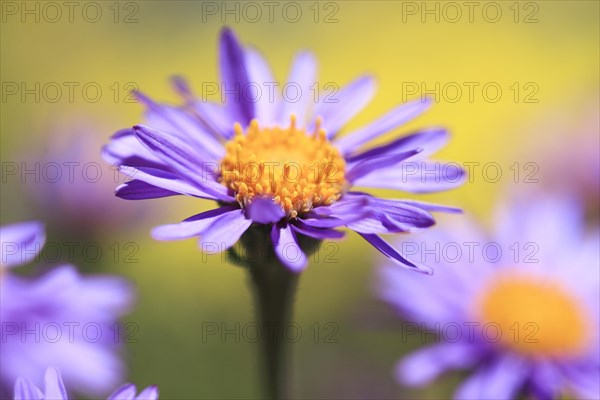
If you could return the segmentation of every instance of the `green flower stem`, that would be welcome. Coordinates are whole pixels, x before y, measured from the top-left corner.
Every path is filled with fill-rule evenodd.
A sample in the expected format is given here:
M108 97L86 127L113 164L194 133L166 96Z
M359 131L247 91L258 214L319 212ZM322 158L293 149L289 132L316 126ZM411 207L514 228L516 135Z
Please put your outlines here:
M249 269L254 289L256 305L258 314L259 324L262 328L261 342L263 355L263 378L266 398L273 399L282 399L286 397L286 386L288 372L289 358L287 344L284 335L284 329L291 320L293 309L293 303L299 276L291 272L277 261L273 260L268 263L262 264L250 263Z
M277 400L287 398L287 382L290 360L284 330L291 321L293 310L293 304L299 278L299 274L295 274L280 262L273 250L273 244L270 238L271 226L267 225L254 225L240 238L240 244L244 254L239 254L234 250L229 252L235 262L248 268L255 300L259 325L262 329L261 341L262 351L262 371L265 388L265 398ZM320 241L299 235L298 239L300 247L308 256L318 249Z

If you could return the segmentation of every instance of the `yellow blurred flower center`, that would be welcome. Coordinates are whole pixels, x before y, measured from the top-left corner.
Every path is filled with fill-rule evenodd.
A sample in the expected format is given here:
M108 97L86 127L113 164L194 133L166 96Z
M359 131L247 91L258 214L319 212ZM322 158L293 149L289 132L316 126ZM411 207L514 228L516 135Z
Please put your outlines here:
M226 153L221 162L221 183L234 191L237 201L244 207L251 203L255 197L265 197L273 199L275 203L281 206L289 219L309 211L316 206L329 205L338 200L347 186L345 175L345 162L338 149L331 145L318 120L313 133L309 133L304 129L296 127L296 119L292 115L290 126L286 128L278 127L260 127L258 121L252 120L245 133L239 123L234 125L235 137L225 144Z
M546 357L574 355L582 351L588 337L585 314L577 300L563 288L560 282L551 282L530 277L512 274L500 278L484 291L478 303L480 315L485 324L496 324L501 330L500 343L525 355Z

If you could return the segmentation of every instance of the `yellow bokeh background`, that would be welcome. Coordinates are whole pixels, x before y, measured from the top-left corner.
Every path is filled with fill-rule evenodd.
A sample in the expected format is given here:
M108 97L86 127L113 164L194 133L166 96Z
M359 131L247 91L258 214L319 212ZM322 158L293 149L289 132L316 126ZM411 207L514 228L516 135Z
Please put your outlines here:
M64 15L56 22L45 21L40 1L40 19L6 8L6 3L25 4L20 2L4 2L0 36L2 96L0 125L2 161L20 161L27 151L40 151L56 135L69 131L72 124L84 122L105 141L117 130L141 122L142 106L122 101L127 97L125 86L130 81L154 99L174 103L180 101L167 82L170 75L183 75L199 93L203 82L217 82L217 37L222 25L231 25L244 43L256 46L268 58L279 81L284 79L295 51L311 48L319 59L320 81L343 85L361 73L375 74L380 87L373 101L344 131L364 125L407 98L406 87L416 84L431 89L438 83L441 89L431 110L393 135L436 124L450 128L452 139L436 158L459 162L498 163L504 176L497 182L490 182L478 168L465 186L455 190L417 198L461 207L486 221L497 200L514 184L511 166L516 161L536 160L546 143L560 137L565 143L563 158L577 157L567 144L598 103L599 71L599 3L595 1L558 1L477 3L470 22L465 3L380 1L296 2L303 15L296 23L286 21L281 11L287 3L279 1L271 24L264 2L254 2L264 13L259 22L249 22L242 12L249 2L210 2L211 6L239 8L241 15L206 15L206 4L199 1L146 1L114 3L96 2L103 14L96 24L82 17L83 2L75 11L73 23ZM97 269L127 276L138 286L139 301L135 312L127 319L139 324L138 343L127 344L126 353L131 379L139 385L158 383L165 398L253 398L259 396L255 344L240 341L200 340L203 321L232 324L253 321L253 309L244 271L213 255L203 260L193 240L178 242L155 242L148 236L151 226L181 220L212 205L200 200L173 197L154 201L153 210L128 234L107 232L101 240L108 244L114 237L139 243L138 264L111 263L109 256ZM401 343L393 327L371 328L370 318L382 310L372 294L373 271L381 259L367 243L350 234L332 256L334 263L312 262L302 277L296 303L296 320L303 330L303 338L294 346L293 394L300 398L443 397L452 392L453 376L424 391L409 391L392 382L393 365L414 343ZM97 83L103 90L98 102L87 101L76 87L73 102L68 100L65 85L62 97L54 103L6 92L12 82L31 86L53 82ZM38 214L26 206L24 183L2 177L2 223L31 219ZM314 343L311 325L336 323L338 343ZM481 88L489 82L503 90L497 102L487 100ZM441 93L455 85L463 89L457 102L455 92ZM439 10L439 23L435 14L421 15L425 7ZM325 23L325 15L335 11L336 22ZM490 22L497 7L502 13L498 22ZM465 81L476 85L471 99ZM454 23L456 3L463 15ZM123 18L131 13L136 22L124 23ZM516 81L520 89L518 101L512 88ZM115 23L114 7L121 11ZM519 181L518 188L528 190L527 185ZM112 84L120 87L116 98ZM316 23L314 9L321 10ZM536 87L533 97L525 97Z

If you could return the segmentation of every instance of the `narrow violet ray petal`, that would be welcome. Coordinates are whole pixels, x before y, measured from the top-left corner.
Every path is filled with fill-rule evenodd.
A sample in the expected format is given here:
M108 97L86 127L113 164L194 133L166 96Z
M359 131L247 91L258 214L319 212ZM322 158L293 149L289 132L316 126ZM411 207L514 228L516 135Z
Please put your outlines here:
M433 273L432 269L423 265L419 266L411 262L406 259L399 253L387 242L377 235L373 234L363 234L359 232L358 234L366 240L374 247L387 257L398 262L402 266L406 268L412 269L418 272L424 273L430 275Z
M205 179L206 175L213 175L217 170L213 161L204 159L197 154L196 149L191 146L172 136L143 125L136 125L134 129L137 139L147 148L166 163L175 169L183 173L192 180L196 181Z
M18 378L15 383L14 392L14 400L43 400L44 396L42 392L28 379Z
M279 115L279 123L284 125L289 122L292 114L296 115L299 125L303 124L307 116L311 101L313 100L310 88L316 82L317 74L317 63L315 55L308 51L301 51L295 57L292 63L291 70L288 77L287 84L299 88L299 98L293 102L285 97L282 99L281 108Z
M136 91L136 95L147 107L146 115L147 125L152 127L156 130L165 132L184 141L192 141L202 153L203 158L207 159L208 157L219 158L224 154L224 149L220 141L205 130L194 117L184 109L158 103ZM182 84L181 79L177 83Z
M425 102L419 99L401 105L391 111L368 125L353 132L335 141L335 144L344 155L352 152L364 143L368 142L385 133L390 131L416 117L428 109L432 103L428 98Z
M141 200L161 198L177 195L181 195L181 193L175 192L151 185L140 180L131 180L117 187L114 194L121 199L130 200Z
M179 75L174 75L169 79L172 85L175 90L186 102L192 100L194 96L189 84L185 78Z
M136 400L157 400L159 397L159 390L157 386L153 385L152 385L143 390L135 399Z
M260 87L262 94L255 105L256 117L262 125L271 125L277 122L276 112L280 100L277 95L272 97L270 93L266 96L265 92L270 86L276 83L269 65L260 52L256 49L247 46L245 53L247 69L250 81Z
M322 210L325 215L345 221L347 227L361 233L383 233L406 232L431 226L436 223L432 215L420 208L400 200L381 199L368 195L361 196L356 194L349 194L334 204ZM356 212L361 209L361 213Z
M196 161L186 148L182 144L171 141L163 137L159 134L145 127L137 127L136 133L142 142L162 157L165 161L173 166L181 176L184 176L202 191L216 198L227 201L231 201L231 196L228 196L226 187L216 182L215 177L218 170L218 166L211 162L200 162ZM143 179L139 176L135 176L136 179ZM164 188L171 190L168 186Z
M245 89L249 87L249 79L243 49L233 31L228 28L224 28L221 32L219 47L219 59L221 75L224 87L223 90L230 91L235 91L235 96L228 95L226 98L226 105L235 121L246 127L255 116L254 103L245 94Z
M421 148L424 150L419 157L425 157L434 153L446 145L449 140L449 134L447 130L442 128L428 128L402 137L380 146L375 147L365 151L346 156L346 162L353 163L366 159L378 156L407 151L412 149Z
M226 201L234 201L233 197L228 195L226 187L215 182L211 182L212 177L206 176L203 183L195 182L193 185L180 179L172 173L158 169L142 167L138 168L123 166L119 170L127 176L133 179L142 181L148 184L162 188L171 191L187 195L210 199L216 199Z
M314 213L314 209L313 212L306 215L302 220L306 225L316 228L335 228L345 226L347 222L341 219L322 215Z
M453 163L445 163L426 161L407 161L395 167L383 166L375 173L369 173L360 177L352 182L356 186L374 188L381 188L399 190L412 193L429 193L443 191L453 189L462 185L466 179L466 173L464 169L458 165Z
M417 149L406 152L385 156L376 157L362 161L349 170L345 177L350 181L353 182L362 176L367 175L384 167L388 167L398 164L415 155L420 153L423 149Z
M102 147L101 155L104 160L116 167L123 165L149 166L157 168L167 168L163 161L158 158L140 142L136 136L133 127L116 133L111 139L109 143Z
M173 240L184 239L200 235L218 218L224 214L235 210L234 206L224 206L195 215L179 223L159 226L154 228L151 234L154 239L159 240Z
M285 227L281 228L276 225L273 225L271 236L273 243L275 252L279 260L289 269L293 272L297 273L303 270L307 264L307 259L305 255L298 244L294 233L289 224Z
M190 111L215 134L225 140L228 140L232 138L234 134L234 121L228 113L226 108L223 105L197 100L189 103Z
M297 220L293 226L292 224L292 229L297 232L306 236L322 240L329 239L340 239L344 237L346 233L332 229L328 229L316 228L304 224L301 220Z
M347 224L348 228L359 233L370 234L381 234L405 232L410 232L420 228L423 226L430 226L434 224L428 221L422 222L416 218L412 218L417 222L409 221L411 222L404 221L400 218L396 217L393 218L383 213L373 213L372 215L364 217L363 219Z
M219 252L224 251L235 244L241 236L252 224L252 220L248 218L244 215L243 211L238 209L226 213L216 218L209 227L205 229L201 237L200 243L202 251Z
M217 104L209 103L205 100L197 100L192 91L187 81L182 76L173 76L170 81L175 89L186 102L186 109L212 136L215 139L220 143L231 136L230 132L228 132L233 130L233 122L227 120L224 115L225 111L223 106Z
M131 384L125 384L119 388L109 396L107 400L134 400L137 391L135 385Z
M45 385L45 396L44 396L46 400L68 400L67 393L60 373L57 369L53 368L48 368L45 373L44 381Z
M329 102L320 101L315 110L315 115L322 117L324 126L329 138L335 136L344 125L367 106L374 96L376 89L375 79L371 76L363 76L356 79L344 87L337 93L333 94L331 99L328 98Z
M157 104L147 111L145 116L146 120L146 125L151 126L155 129L167 133L184 141L194 145L201 158L207 160L214 160L219 159L224 155L225 150L221 142L216 139L201 123L185 110L166 105Z
M454 214L462 214L463 210L460 208L449 206L419 201L411 200L402 200L404 203L409 204L422 209L429 212L442 212Z

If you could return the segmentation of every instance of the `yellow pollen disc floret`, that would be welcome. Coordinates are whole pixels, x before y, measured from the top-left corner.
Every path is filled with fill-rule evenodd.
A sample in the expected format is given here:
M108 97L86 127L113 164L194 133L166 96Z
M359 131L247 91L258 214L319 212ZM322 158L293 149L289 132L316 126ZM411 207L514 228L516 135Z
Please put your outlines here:
M485 324L496 324L501 334L498 343L526 355L536 357L548 357L576 355L585 349L589 332L584 311L581 304L558 282L552 282L533 277L516 274L508 274L497 279L481 296L477 302L479 316Z
M296 119L292 115L290 126L285 128L279 127L260 127L256 119L251 122L245 133L240 125L236 123L234 127L235 135L226 145L226 153L221 162L221 183L234 191L237 200L244 208L256 197L268 197L281 207L289 219L310 211L314 206L329 205L339 199L347 186L345 175L345 162L338 149L331 145L318 120L313 133L307 133L304 129L296 127Z

